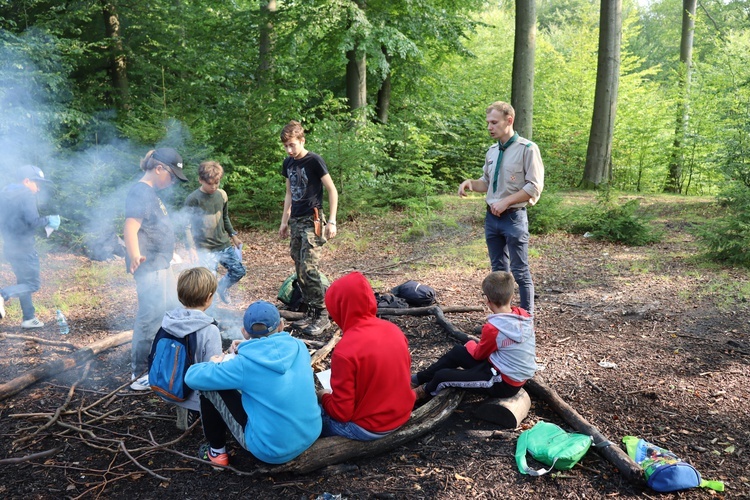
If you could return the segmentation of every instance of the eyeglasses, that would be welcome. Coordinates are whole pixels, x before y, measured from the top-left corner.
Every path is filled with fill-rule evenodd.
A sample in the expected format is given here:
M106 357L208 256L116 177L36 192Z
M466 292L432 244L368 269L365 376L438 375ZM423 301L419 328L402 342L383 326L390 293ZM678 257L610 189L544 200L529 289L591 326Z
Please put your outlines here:
M173 182L175 181L177 177L176 176L171 168L163 164L162 163L161 167L169 173L171 182Z

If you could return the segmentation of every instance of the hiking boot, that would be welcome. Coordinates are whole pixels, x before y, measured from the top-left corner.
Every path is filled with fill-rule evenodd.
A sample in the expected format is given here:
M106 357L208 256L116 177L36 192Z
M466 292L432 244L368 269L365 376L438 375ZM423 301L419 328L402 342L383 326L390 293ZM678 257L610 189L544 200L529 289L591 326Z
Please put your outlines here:
M331 323L326 309L313 308L311 320L307 327L302 329L303 334L314 336L320 336L326 329L330 327Z
M39 319L35 317L33 318L28 320L22 321L21 326L22 329L33 329L40 328L44 327L44 323L39 320Z
M312 319L313 311L314 309L310 306L305 313L305 317L299 320L292 322L291 325L293 329L302 330L308 327Z
M184 431L190 428L200 415L199 412L182 407L178 406L176 409L176 416L177 414L176 425L177 429Z
M147 373L139 378L137 378L134 374L131 378L132 382L129 389L136 391L144 391L151 390L151 387L149 383L149 378Z
M414 391L416 397L416 401L415 402L425 401L431 398L431 397L432 396L427 393L424 385L420 385L415 388Z
M4 306L4 302L5 302L4 298L0 295L0 319L2 319L6 316L6 312Z
M219 465L225 467L229 465L229 458L227 452L221 453L215 453L210 447L209 443L204 443L199 447L198 457L204 460L209 461L213 464ZM218 468L214 468L217 470L223 470Z

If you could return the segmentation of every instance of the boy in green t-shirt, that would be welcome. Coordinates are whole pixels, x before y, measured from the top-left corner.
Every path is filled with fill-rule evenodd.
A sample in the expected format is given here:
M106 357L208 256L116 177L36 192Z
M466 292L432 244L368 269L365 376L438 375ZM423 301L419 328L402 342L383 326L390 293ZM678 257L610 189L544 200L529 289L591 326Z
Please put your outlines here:
M188 210L189 222L186 229L187 243L193 261L198 259L201 265L216 273L219 263L226 268L227 273L219 282L217 292L220 299L227 304L231 303L228 290L247 273L241 259L241 242L229 219L228 210L228 198L226 192L218 187L223 175L223 167L216 161L205 161L199 165L199 180L201 187L189 195L185 201L185 206Z

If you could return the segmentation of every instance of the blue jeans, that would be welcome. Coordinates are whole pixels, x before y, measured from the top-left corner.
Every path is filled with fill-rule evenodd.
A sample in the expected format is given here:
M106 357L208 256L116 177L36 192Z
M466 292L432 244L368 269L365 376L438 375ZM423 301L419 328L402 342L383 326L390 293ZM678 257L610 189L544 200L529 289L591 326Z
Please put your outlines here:
M17 284L3 288L0 293L5 301L13 297L18 297L22 310L24 321L35 318L35 309L32 301L31 294L39 290L41 284L40 277L40 266L38 254L35 249L30 252L18 255L10 254L6 253L5 257L10 264L16 277Z
M153 340L160 327L166 312L180 306L177 298L176 281L171 268L167 268L158 271L138 270L135 274L138 308L134 324L131 351L132 373L138 376L147 369L148 358Z
M366 441L372 441L387 436L391 432L381 433L371 432L352 422L341 422L336 420L329 416L321 406L322 426L322 430L321 437L340 436L353 440Z
M200 260L202 265L216 274L219 263L228 271L218 284L218 289L223 291L229 288L235 284L246 275L246 269L242 263L236 252L235 247L231 245L223 250L210 252L206 251L201 252Z
M485 236L491 263L492 271L510 271L519 287L520 303L522 308L533 314L534 302L534 287L528 262L528 246L529 238L527 213L525 208L518 210L506 211L498 217L492 214L488 209L485 220Z

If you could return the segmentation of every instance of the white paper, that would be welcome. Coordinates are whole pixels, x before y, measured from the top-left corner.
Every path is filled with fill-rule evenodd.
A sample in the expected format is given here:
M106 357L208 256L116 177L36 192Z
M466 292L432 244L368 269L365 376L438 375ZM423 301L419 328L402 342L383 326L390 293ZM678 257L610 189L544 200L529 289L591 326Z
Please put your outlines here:
M323 388L327 390L331 390L331 384L330 380L331 376L331 370L330 369L315 373L318 380L321 384Z
M238 247L234 247L235 252L238 259L238 260L242 261L242 249L244 245L244 244L241 243Z
M55 229L49 226L45 226L45 229L47 237L49 238L52 233L53 231L54 233Z
M236 354L234 353L226 353L223 358L221 362L225 362L230 360L236 357Z

